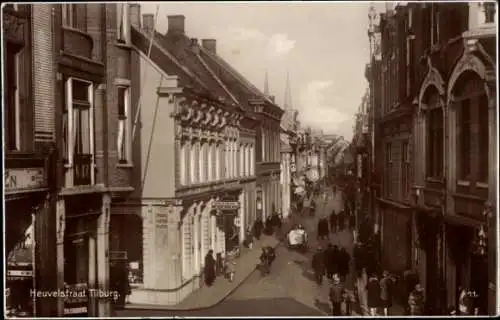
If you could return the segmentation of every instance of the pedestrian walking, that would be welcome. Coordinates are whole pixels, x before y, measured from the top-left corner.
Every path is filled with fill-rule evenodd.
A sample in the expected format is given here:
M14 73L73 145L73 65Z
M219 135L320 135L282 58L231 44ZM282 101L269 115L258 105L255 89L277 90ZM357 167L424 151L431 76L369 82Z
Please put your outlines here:
M384 270L382 279L380 280L381 300L381 305L383 309L384 313L384 317L389 315L390 308L392 307L393 299L393 293L394 283L393 278L392 278L387 270Z
M325 262L327 277L330 280L332 280L334 274L338 272L337 268L336 267L337 264L338 248L337 246L333 246L332 243L329 243L327 248L325 251Z
M332 233L336 233L337 231L337 226L338 222L337 219L337 215L335 211L336 210L332 210L332 213L330 215L330 229Z
M414 289L410 294L408 300L409 312L411 316L420 316L424 314L424 291L420 284L416 284Z
M341 281L345 281L346 276L349 272L349 268L350 256L348 252L347 252L345 248L341 248L339 255L338 262L339 260L339 274L341 278Z
M254 223L253 228L254 235L257 240L260 240L261 235L264 228L264 226L261 218L259 217L257 217Z
M315 216L316 212L316 206L317 208L316 202L313 198L311 201L310 207L310 211L309 212L311 217L314 216Z
M233 282L234 278L234 275L236 271L236 269L235 252L233 251L227 254L224 260L225 264L225 275L229 282Z
M209 250L206 256L205 255L204 275L204 279L207 286L211 286L213 283L216 277L216 262L213 256L213 250Z
M355 225L356 221L355 214L354 212L351 212L348 214L349 218L349 227L352 231L353 230L355 229Z
M244 246L250 249L250 251L253 247L254 237L250 229L251 228L247 228L245 233Z
M269 236L272 235L274 230L273 229L273 223L272 216L268 216L265 221L264 231L264 235L265 234Z
M339 230L342 231L345 229L345 213L343 210L339 212L338 219Z
M324 274L325 274L324 253L321 247L317 247L317 252L313 255L312 262L312 266L314 273L314 277L317 284L320 285L322 284Z
M216 276L220 276L224 274L224 260L222 256L222 253L218 252L216 255L215 268L215 274Z
M371 316L376 316L377 314L377 309L380 305L380 284L378 278L374 275L376 274L371 274L368 280L366 287L368 298L368 306L370 313Z
M270 257L267 251L267 247L263 247L262 250L260 257L259 256L260 261L260 265L259 265L262 277L263 276L268 275L270 272Z
M321 218L318 222L317 228L318 228L317 236L318 240L328 239L329 232L328 227L328 222L325 218Z
M335 316L340 316L342 315L341 308L342 297L343 291L343 287L339 277L336 273L333 277L333 283L331 289L330 287L329 296L330 300L332 304L332 315Z

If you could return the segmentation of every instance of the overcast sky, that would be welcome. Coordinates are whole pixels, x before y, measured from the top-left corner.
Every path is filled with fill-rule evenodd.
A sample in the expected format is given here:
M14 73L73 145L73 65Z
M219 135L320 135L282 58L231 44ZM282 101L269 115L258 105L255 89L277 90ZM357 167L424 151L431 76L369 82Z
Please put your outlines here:
M369 41L367 35L369 2L316 2L233 2L163 2L159 5L158 20L156 28L159 32L167 32L167 15L183 14L186 18L186 32L189 37L201 39L206 38L213 38L217 40L217 52L256 86L263 90L265 73L268 69L270 93L276 96L276 103L283 105L287 70L289 71L291 83L293 107L299 111L299 118L301 122L328 133L340 134L350 141L352 134L354 117L368 84L364 77L365 64L369 61ZM157 3L142 3L141 13L156 13ZM376 4L378 11L384 8L384 4L380 2Z

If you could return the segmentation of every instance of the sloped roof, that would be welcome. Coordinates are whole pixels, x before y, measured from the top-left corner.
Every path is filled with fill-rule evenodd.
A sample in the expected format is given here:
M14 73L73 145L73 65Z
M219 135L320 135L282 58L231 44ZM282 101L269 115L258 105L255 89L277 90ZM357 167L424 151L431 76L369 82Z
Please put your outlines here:
M215 100L222 98L226 103L233 104L233 99L217 82L211 74L209 70L204 66L191 46L191 41L186 35L163 35L155 31L153 42L149 58L154 61L165 73L178 76L179 86L189 88L194 92L207 96ZM133 45L143 53L148 54L150 43L150 37L138 28L132 27L131 37Z
M275 105L267 96L252 84L226 61L219 56L208 51L203 48L200 48L200 56L212 70L222 83L224 83L236 97L242 105L246 105L250 99L260 98L265 100L269 103Z

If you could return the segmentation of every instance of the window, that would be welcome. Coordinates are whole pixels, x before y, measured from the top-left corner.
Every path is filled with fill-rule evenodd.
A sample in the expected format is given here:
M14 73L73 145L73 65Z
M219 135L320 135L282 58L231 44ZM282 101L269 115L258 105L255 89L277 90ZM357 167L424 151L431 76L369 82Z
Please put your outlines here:
M429 111L427 117L428 127L429 129L427 137L427 177L438 178L438 179L442 177L443 167L443 118L442 110L439 106L430 110Z
M93 165L94 143L93 139L94 135L93 128L93 86L91 82L72 78L66 79L66 88L64 96L65 100L65 107L63 111L63 142L66 161L73 169L73 185L88 185L92 184L94 180Z
M471 168L470 158L471 146L470 142L471 134L471 115L470 100L465 98L459 106L458 113L457 129L458 135L458 156L459 170L458 177L459 179L468 181L470 178Z
M478 175L478 181L483 182L488 182L489 172L489 136L490 138L489 129L489 116L488 99L486 95L482 95L479 100L478 116L479 122L479 135L478 140L479 138Z
M62 4L62 22L64 27L67 27L77 29L81 31L86 32L86 4Z
M495 21L496 6L495 2L485 2L483 3L484 9L485 19L485 23L494 23Z
M407 141L403 141L402 144L402 193L404 197L408 196L408 195L410 191L410 153L409 142Z
M392 184L391 180L392 172L392 160L393 162L392 155L392 147L391 143L387 143L385 152L386 160L385 181L385 187L386 187L385 191L387 196L391 196L392 194Z
M19 88L19 47L7 43L5 53L5 80L4 93L5 91L4 101L5 105L4 110L4 121L5 145L8 151L20 150L20 111Z
M130 124L130 88L121 86L117 88L118 94L118 130L117 143L118 159L119 163L129 163L131 160L131 147Z
M130 44L129 32L130 28L129 11L129 4L124 2L124 3L116 3L117 9L117 38L118 42L125 44Z
M180 174L180 184L182 185L186 185L188 180L187 173L187 164L186 166L187 158L187 144L184 140L181 144L179 160Z

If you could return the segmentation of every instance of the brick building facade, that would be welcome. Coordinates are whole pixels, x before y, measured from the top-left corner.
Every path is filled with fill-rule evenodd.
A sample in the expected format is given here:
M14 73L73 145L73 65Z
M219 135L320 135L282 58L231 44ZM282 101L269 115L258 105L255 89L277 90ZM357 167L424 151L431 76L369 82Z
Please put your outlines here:
M496 107L495 66L496 6L491 3L450 3L428 4L412 3L405 6L399 6L381 15L380 29L382 36L382 116L380 120L385 147L383 151L384 171L381 202L386 203L382 211L383 261L394 272L412 268L416 270L426 291L426 309L429 314L443 314L448 307L458 307L458 287L464 287L480 296L476 305L481 315L493 311L495 301L496 253L491 248L496 239L493 235L496 207L494 195L497 191L495 164L496 141L490 137L496 137ZM479 243L482 237L477 230L485 230L489 235L489 252L485 252Z
M12 146L18 143L17 159L22 152L35 152L35 158L43 157L47 163L44 176L50 188L40 214L36 216L35 230L36 246L36 289L42 291L65 290L82 291L93 289L109 292L109 220L111 199L120 197L132 190L127 159L122 151L123 137L121 109L126 96L120 88L128 86L129 62L123 63L129 56L129 49L123 47L127 35L119 26L127 21L124 10L117 4L96 4L41 5L16 5L16 13L4 11L4 15L19 15L23 11L31 29L23 29L31 42L18 57L24 57L29 51L32 55L32 69L28 61L17 70L22 72L23 86L17 97L20 108L35 110L33 115L21 111L17 116L22 120L20 128L8 129L7 135L17 130L17 137L23 137L22 144L10 139ZM106 316L110 314L110 298L87 295L87 299L39 297L36 301L36 314L43 316L81 315ZM29 169L37 165L37 161L29 160ZM25 160L14 160L13 165L20 166ZM6 107L9 111L11 103L6 103ZM25 174L18 179L26 179ZM50 156L45 150L51 150Z

